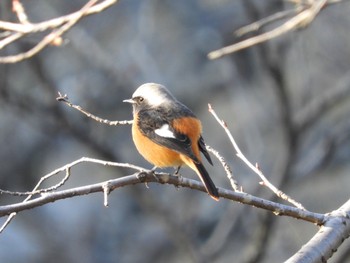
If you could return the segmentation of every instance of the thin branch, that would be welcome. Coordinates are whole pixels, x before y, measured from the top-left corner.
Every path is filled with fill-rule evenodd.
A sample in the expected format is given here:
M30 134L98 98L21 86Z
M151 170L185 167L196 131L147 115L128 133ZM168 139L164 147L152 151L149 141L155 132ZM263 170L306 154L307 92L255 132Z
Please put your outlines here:
M11 222L13 220L17 213L15 212L14 212L10 214L6 220L2 225L0 229L0 233L2 233L5 229Z
M0 63L15 63L33 56L34 55L38 53L48 45L53 42L72 27L74 25L84 16L89 8L95 4L98 0L90 0L80 11L78 16L64 24L58 29L57 29L53 31L42 39L39 43L29 50L25 52L15 55L0 57Z
M99 118L101 117L96 116L85 110L80 106L78 105L76 105L70 102L67 95L66 94L62 95L61 93L57 93L60 95L56 98L57 101L62 102L63 102L70 107L74 108L88 117L98 122L105 124L112 125L110 126L117 125L123 125L132 124L133 121L131 120L117 121L112 121L105 119Z
M281 25L267 32L247 39L239 42L235 44L213 51L208 54L208 59L216 59L221 57L238 51L273 39L291 31L306 27L312 22L319 13L322 8L328 4L336 3L341 1L319 0L312 0L309 5L303 5L303 9L298 6L297 5L296 10L297 14L291 18ZM244 28L243 33L252 29L249 28ZM279 20L281 16L276 16L275 19ZM267 19L270 24L272 19ZM258 22L257 22L259 26L262 22Z
M5 194L15 196L30 196L30 197L34 195L52 191L57 189L64 185L67 180L69 179L70 175L70 168L67 168L65 177L58 183L55 185L48 188L38 189L39 186L46 180L54 174L50 174L50 176L46 176L42 177L38 183L33 191L25 192L18 192L0 189L0 194Z
M0 63L15 63L33 56L50 44L59 45L63 42L61 36L79 21L83 17L95 13L100 12L106 8L116 3L119 0L106 0L97 4L98 0L91 0L78 11L73 13L40 23L33 24L26 18L27 22L23 23L14 23L4 21L0 21L0 29L6 32L3 33L12 33L0 41L0 49L1 49L26 35L49 30L53 30L44 37L41 41L28 51L13 55L0 57ZM22 11L19 4L15 4L18 17L20 16L24 19L23 15L24 9Z
M63 185L67 181L70 176L70 169L74 166L83 163L87 162L92 163L101 164L105 166L119 167L128 168L136 170L140 172L144 170L143 168L131 164L125 163L120 163L112 162L91 158L86 157L82 157L82 158L70 163L63 166L42 177L41 178L32 191L28 192L14 192L0 189L0 194L6 194L23 196L27 196L21 203L23 204L29 201L34 195L48 193L54 190L56 190ZM41 189L39 188L43 182L53 176L58 174L63 171L67 172L66 173L65 177L57 184L51 187ZM0 229L0 234L4 230L9 223L13 220L17 213L15 211L9 215L9 217ZM107 196L109 192L104 186L105 198L104 205L108 206Z
M253 171L260 177L263 183L261 184L267 187L279 197L282 199L287 201L299 208L305 210L305 209L302 204L296 201L280 190L278 189L266 178L257 164L254 166L244 155L238 146L227 126L227 125L224 121L220 120L216 113L210 104L209 105L209 111L223 128L224 129L232 144L236 152L237 157L238 157Z
M69 21L74 20L81 16L81 10L59 17L53 19L38 23L25 24L15 23L8 22L0 20L0 29L7 31L19 32L24 34L42 32L52 28L56 28L61 26ZM104 10L109 7L118 2L118 0L106 0L92 6L86 10L85 16L86 16L102 12Z
M20 23L24 24L28 24L30 23L28 19L27 15L22 4L19 0L13 0L12 3L12 8L15 13L16 13L17 17L20 22Z
M70 169L75 166L81 163L93 163L100 164L106 166L129 168L140 172L145 170L144 168L131 164L127 163L123 163L113 162L92 158L87 157L83 157L63 166L43 176L35 186L32 191L28 192L14 192L0 189L0 194L7 194L17 196L32 196L34 195L52 191L57 189L61 186L66 182L70 175ZM39 189L40 185L45 181L53 176L65 171L66 175L57 185L47 188Z
M4 47L21 38L22 36L23 38L23 33L16 32L14 33L11 32L7 37L0 41L0 50L4 48ZM6 32L4 33L8 33L10 32ZM1 60L1 56L0 58Z
M237 182L233 177L233 173L232 170L227 163L224 158L220 155L218 151L214 150L211 146L207 145L206 144L206 149L210 152L219 160L223 167L230 182L231 186L234 190L235 191L241 191L239 186Z
M281 11L262 19L255 22L251 24L244 26L240 28L234 32L236 36L240 37L253 31L256 31L265 26L268 24L275 22L278 20L284 19L301 11L300 7L289 10Z

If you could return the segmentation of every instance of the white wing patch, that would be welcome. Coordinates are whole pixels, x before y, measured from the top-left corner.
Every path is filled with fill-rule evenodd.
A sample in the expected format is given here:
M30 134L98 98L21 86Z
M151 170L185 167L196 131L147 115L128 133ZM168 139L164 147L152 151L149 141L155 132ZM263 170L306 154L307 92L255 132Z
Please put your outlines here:
M176 138L174 134L170 129L169 125L167 124L165 124L160 127L160 128L155 130L155 133L160 136L162 137L169 138Z

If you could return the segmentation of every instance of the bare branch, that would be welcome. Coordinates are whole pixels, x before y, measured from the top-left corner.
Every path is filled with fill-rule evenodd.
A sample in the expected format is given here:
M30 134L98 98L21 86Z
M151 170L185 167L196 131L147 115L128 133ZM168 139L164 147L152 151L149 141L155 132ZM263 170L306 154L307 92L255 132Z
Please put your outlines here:
M68 179L70 175L70 169L74 166L78 164L87 162L92 163L101 164L105 166L128 168L133 169L137 171L142 171L146 169L132 164L125 163L121 163L106 161L87 157L83 157L79 159L63 166L63 167L57 169L42 177L33 189L32 191L26 192L14 192L0 189L0 194L7 194L17 196L29 196L29 199L34 195L52 191L57 189L63 185ZM40 189L40 185L45 181L53 176L58 174L64 171L66 172L66 176L58 183L52 187Z
M14 10L19 18L20 23L13 23L4 21L0 21L0 30L4 31L2 35L4 38L0 42L0 49L27 35L48 30L52 30L41 41L28 51L14 55L0 57L0 63L15 63L33 56L50 44L59 45L63 42L61 36L79 21L83 17L91 14L98 13L116 3L119 0L106 0L96 4L99 0L91 0L78 11L73 13L40 23L30 23L25 14L23 7L18 0L14 2Z
M223 167L230 182L232 188L236 191L241 191L239 186L238 185L237 181L233 178L233 175L232 170L227 163L224 158L220 155L218 151L214 150L211 146L207 145L206 144L206 149L210 152L219 160Z
M285 22L281 25L267 32L247 39L226 47L213 51L208 54L208 59L216 59L228 54L230 54L249 47L259 44L280 36L291 31L308 26L315 18L319 13L322 8L328 4L336 3L341 1L325 0L311 0L309 4L300 6L301 5L296 5L295 12L297 14ZM266 18L265 20L259 21L250 25L239 30L238 31L239 34L243 34L250 31L254 30L267 23L273 22L272 19L279 20L285 16L289 15L289 12L284 13L282 12L281 14Z
M13 0L12 3L12 8L13 10L17 15L18 20L23 24L29 24L29 20L28 19L27 14L26 14L23 6L19 0Z
M300 12L300 7L298 7L291 10L289 10L278 12L272 15L257 21L253 23L246 26L244 26L235 31L235 35L239 37L240 37L253 31L256 31L266 25L291 16L299 12Z
M11 213L3 224L0 229L0 233L2 233L5 229L11 222L13 220L17 213L13 212L14 213Z
M219 119L219 118L210 104L209 105L209 111L223 128L224 129L232 144L236 152L237 157L238 157L252 170L260 177L262 181L262 185L266 186L271 190L279 197L282 199L287 201L299 208L305 210L305 209L302 204L296 201L280 190L278 189L266 178L257 164L254 166L244 155L241 151L229 130L227 127L227 124L223 121Z
M0 20L0 29L6 31L19 32L24 34L42 32L49 29L53 28L57 28L66 23L72 20L75 20L81 16L81 10L64 16L59 17L39 23L24 24L14 23L3 21ZM99 3L88 8L85 13L84 16L90 15L98 13L115 4L119 0L106 0Z
M85 110L80 106L78 105L76 105L70 102L67 95L66 94L62 95L61 93L57 93L59 94L59 97L56 98L57 101L62 102L63 102L70 107L71 107L79 111L88 117L98 122L105 124L112 125L110 126L117 125L123 125L132 124L133 121L131 120L117 121L112 121L105 119L99 118L101 117L96 116Z
M85 195L97 192L106 193L106 185L109 192L121 187L142 183L157 183L174 185L178 187L186 187L206 193L206 190L204 186L201 182L182 177L175 176L165 173L155 173L151 170L147 170L136 166L130 166L129 164L111 163L84 157L60 168L49 174L51 174L57 171L64 171L68 168L83 162L90 162L106 165L111 165L136 169L138 172L131 175L115 179L100 183L94 184L58 191L44 193L39 197L27 201L9 205L0 206L0 217L8 215L41 206L48 203L76 196ZM219 188L219 195L224 198L268 210L277 215L289 216L311 222L319 225L323 224L325 216L322 214L314 213L289 206L277 203L250 195L246 193L232 191L221 188Z
M12 33L6 32L3 34L7 37L5 38L4 39L0 41L0 50L6 46L19 39L22 37L23 37L23 33ZM0 64L1 62L1 56L0 58ZM5 34L5 33L9 33L10 34Z
M32 191L28 192L13 192L5 190L0 190L0 194L7 194L14 195L27 196L21 203L23 204L29 201L34 195L39 194L45 194L57 189L63 185L67 181L70 176L70 170L72 167L81 163L87 162L105 165L106 166L110 166L128 168L136 170L140 172L145 170L142 168L131 164L125 163L121 163L111 162L87 157L83 157L62 167L57 169L46 175L42 177ZM65 177L57 184L51 187L41 189L39 188L42 183L53 176L58 174L63 171L67 172L66 173ZM108 186L108 182L103 185L104 197L105 197L104 201L104 205L108 207L108 202L107 198L110 191L106 186ZM12 212L9 217L0 229L0 234L17 214L16 212Z

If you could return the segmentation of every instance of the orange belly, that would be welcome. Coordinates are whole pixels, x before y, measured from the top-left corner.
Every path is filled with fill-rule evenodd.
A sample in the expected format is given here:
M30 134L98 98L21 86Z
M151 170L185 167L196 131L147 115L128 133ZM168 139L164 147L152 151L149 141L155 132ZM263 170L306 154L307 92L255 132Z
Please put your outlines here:
M176 152L165 147L159 145L155 143L143 135L136 127L135 121L132 127L132 132L133 140L137 149L142 156L149 162L154 165L158 167L173 167L183 165L184 163L180 156L180 154Z
M191 158L165 147L157 144L152 141L142 134L137 127L137 120L134 120L132 127L132 132L133 140L137 149L142 156L149 162L154 165L158 167L174 167L179 166L185 164L189 166L196 171L197 170ZM192 143L192 148L193 152L199 161L201 159L198 146L198 142L201 132L201 124L199 120L191 117L182 118L181 122L173 121L172 125L176 130L180 130L190 138Z

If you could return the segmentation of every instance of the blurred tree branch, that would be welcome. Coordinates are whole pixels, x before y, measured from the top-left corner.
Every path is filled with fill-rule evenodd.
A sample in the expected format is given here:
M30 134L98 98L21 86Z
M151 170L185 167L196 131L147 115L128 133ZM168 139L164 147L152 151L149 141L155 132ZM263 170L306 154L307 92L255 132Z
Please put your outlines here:
M302 109L297 113L294 119L294 122L297 130L303 131L307 129L311 126L322 117L325 113L334 108L335 105L339 105L340 103L348 98L350 94L350 72L346 73L348 74L344 74L344 77L340 78L337 83L334 84L332 88L323 93L316 97L311 101Z
M24 60L33 56L49 45L61 46L63 43L62 35L71 28L82 18L89 15L101 12L116 3L119 0L105 0L99 3L99 0L91 0L84 5L80 10L73 13L38 23L31 23L25 12L25 9L19 0L13 0L13 11L16 13L19 23L15 23L6 21L0 21L0 50L28 35L40 32L49 31L49 33L45 36L33 47L27 51L18 53L19 54L4 56L0 56L0 63L15 63Z
M330 4L341 2L343 0L310 0L306 1L300 0L291 0L295 5L294 9L279 12L255 22L247 26L242 27L235 32L237 36L241 36L253 31L257 31L262 27L267 25L292 16L285 22L281 25L269 31L253 37L246 39L235 44L218 49L209 53L208 56L209 59L216 59L221 57L250 47L273 39L291 31L307 27L316 17L323 8Z

